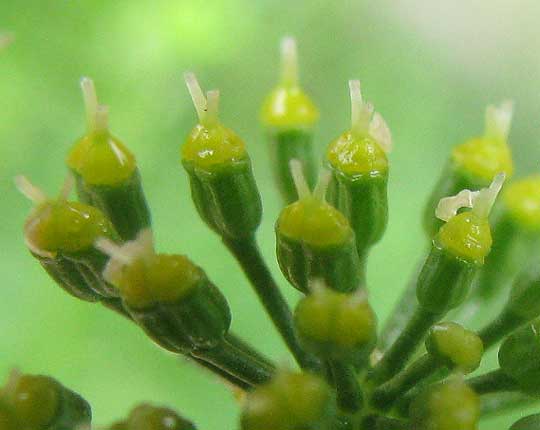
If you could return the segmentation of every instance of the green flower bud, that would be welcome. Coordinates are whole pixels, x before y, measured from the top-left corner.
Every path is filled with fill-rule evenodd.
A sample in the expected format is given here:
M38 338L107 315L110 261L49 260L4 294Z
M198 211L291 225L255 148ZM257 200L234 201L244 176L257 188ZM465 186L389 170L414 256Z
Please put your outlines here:
M329 287L339 291L353 291L362 286L363 282L353 231L350 227L347 219L336 209L327 203L324 198L329 176L322 175L313 194L309 190L308 186L302 174L300 162L294 159L291 163L292 175L296 181L300 199L283 209L276 224L277 257L281 269L286 278L294 287L307 294L310 279L319 278L324 280Z
M386 228L388 216L387 197L388 164L387 155L391 148L391 134L381 115L377 113L373 114L373 107L362 100L359 81L349 81L352 109L352 127L329 145L326 155L327 165L333 173L328 192L329 202L342 211L349 220L356 236L357 249L360 256L364 256L369 248L380 240Z
M261 114L261 121L267 129L269 137L269 147L274 171L281 194L287 203L293 203L297 198L293 177L290 175L289 164L292 159L300 160L306 174L306 178L310 186L314 186L316 175L316 168L313 153L313 125L317 122L319 115L317 109L313 103L300 87L298 83L298 66L296 44L293 38L287 37L282 40L281 49L282 72L281 81L277 87L268 95L263 104Z
M246 430L319 430L328 429L328 422L330 414L333 408L332 403L332 396L329 388L325 382L317 376L307 373L294 373L281 371L268 383L258 387L248 394L243 410L241 420L241 429Z
M443 197L456 194L462 189L476 189L487 186L494 180L495 176L502 172L509 178L513 175L513 163L511 153L507 143L508 134L513 113L513 102L505 101L498 107L490 105L486 110L485 131L483 136L471 139L462 144L455 147L448 164L431 195L425 210L424 225L428 237L432 238L438 231L441 225L440 220L433 215L439 202Z
M483 345L481 340L477 334L464 328L458 324L450 322L435 324L431 329L426 340L426 348L429 354L449 368L458 370L465 373L469 373L477 369L480 364L483 353Z
M150 226L150 212L143 192L139 174L134 156L118 139L111 135L108 126L108 107L98 104L93 81L88 78L82 78L81 85L86 107L88 130L86 135L76 142L69 154L66 161L76 180L77 191L82 202L95 206L102 210L111 221L123 240L129 240L134 238L140 230Z
M158 407L148 404L140 404L132 410L128 418L124 423L123 428L121 422L118 426L118 429L125 430L195 430L196 428L192 423L179 416L176 412L168 408Z
M218 234L227 238L238 239L252 236L260 224L262 213L262 208L260 198L251 167L251 162L242 140L231 130L223 126L218 119L218 109L219 91L208 91L206 100L194 75L187 72L186 82L199 116L199 122L191 132L181 150L182 164L189 175L192 197L201 218Z
M513 424L509 430L536 430L540 428L540 414L534 414L536 415L531 415L523 418Z
M126 308L133 318L153 340L165 348L175 352L184 352L194 347L210 348L222 342L231 322L230 311L226 300L216 287L210 282L202 269L196 266L184 256L176 255L156 254L153 248L153 238L150 230L143 230L135 241L131 241L119 246L107 240L98 241L97 246L111 256L103 275L112 284L118 289Z
M480 415L480 402L478 397L474 391L466 385L461 378L452 378L444 382L431 386L426 389L415 398L410 408L410 419L413 429L418 430L476 430Z
M8 406L22 429L27 430L38 430L42 429L53 430L63 430L89 424L91 420L91 412L90 407L86 401L76 394L64 387L52 378L39 375L23 375L16 371L12 371L8 382L0 392L0 400Z
M365 297L365 293L359 292L352 294L337 292L318 284L312 284L313 292L300 301L295 311L295 322L300 337L304 344L320 356L327 358L348 359L367 354L371 351L376 337L376 318Z
M100 210L82 203L66 201L71 188L70 181L67 181L58 199L48 199L43 192L22 176L16 178L17 185L21 192L35 203L35 207L25 222L24 231L26 244L33 255L57 283L69 293L80 299L93 302L105 297L116 297L119 293L102 279L101 273L107 261L107 256L96 250L93 244L98 237L107 237L116 240L116 233L112 225Z
M522 392L533 395L540 395L540 323L538 321L516 331L506 338L499 349L498 358L500 367L504 373L515 381Z
M490 251L492 242L488 216L504 180L504 173L497 176L490 187L477 192L463 190L455 196L442 199L437 208L437 218L447 222L440 229L433 242L432 248L419 276L417 286L417 298L422 306L434 313L444 313L456 307L463 302L470 288L472 280L478 269L484 264L484 259ZM471 211L457 213L461 207L470 207Z

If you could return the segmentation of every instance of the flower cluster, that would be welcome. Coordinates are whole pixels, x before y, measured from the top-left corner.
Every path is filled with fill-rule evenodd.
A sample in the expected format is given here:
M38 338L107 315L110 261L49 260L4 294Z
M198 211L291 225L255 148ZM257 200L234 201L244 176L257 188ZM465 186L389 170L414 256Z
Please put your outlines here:
M58 285L78 300L103 305L142 329L160 347L187 358L242 393L241 430L475 430L484 415L532 403L540 394L540 272L534 258L540 235L540 175L511 180L514 169L508 139L513 110L512 102L487 107L484 134L455 146L427 204L424 219L427 254L392 315L380 330L368 299L370 286L366 274L371 249L382 239L388 220L387 188L392 137L384 118L362 96L359 80L350 80L351 126L328 145L322 164L315 161L313 137L319 111L299 83L295 40L287 37L282 44L281 80L263 103L261 118L268 139L275 178L284 206L275 225L277 261L285 279L303 295L292 311L260 253L256 236L262 218L262 205L246 143L219 120L219 90L203 91L193 73L184 75L199 120L181 147L181 163L189 179L193 202L201 218L235 258L298 366L297 370L283 369L232 331L228 300L200 266L184 255L159 253L154 246L152 222L135 156L109 129L109 108L98 101L92 79L81 79L88 129L67 154L68 177L58 197L49 197L24 177L17 177L17 186L35 205L24 226L24 237L29 251ZM0 430L72 430L91 426L90 406L79 396L49 377L13 373L0 393ZM143 404L109 428L117 430L194 430L194 425L167 408ZM478 369L485 351L500 344L498 369L474 377L466 376ZM480 321L477 311L502 299L507 300L501 312L490 321ZM511 430L539 429L540 416L530 416L516 423ZM70 200L71 188L76 187L78 201Z

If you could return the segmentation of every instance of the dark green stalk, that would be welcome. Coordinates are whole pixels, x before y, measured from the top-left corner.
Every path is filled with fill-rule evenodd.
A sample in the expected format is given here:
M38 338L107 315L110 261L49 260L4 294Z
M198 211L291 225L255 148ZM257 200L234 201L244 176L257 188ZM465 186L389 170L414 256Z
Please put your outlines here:
M482 416L500 415L504 412L525 408L540 403L540 399L529 395L515 392L501 392L499 393L495 393L483 395L481 399L481 412Z
M263 364L270 367L275 367L274 363L260 352L253 347L252 345L236 335L232 333L226 334L226 341L233 346L238 349L253 357L254 359Z
M372 371L370 378L376 383L383 383L393 377L406 365L408 360L416 350L420 342L422 341L430 327L440 319L441 314L428 311L421 306L417 306L414 313L399 336Z
M408 391L421 381L430 375L441 366L432 356L425 354L396 376L379 387L373 392L372 402L374 406L382 410L387 410L391 408L396 399Z
M518 389L518 387L515 381L504 373L501 369L497 369L488 373L467 380L467 384L479 395L504 391L514 391Z
M344 412L353 413L357 412L363 405L363 395L353 366L337 360L331 360L329 363L337 393L337 403L340 409L344 411Z
M225 371L213 364L202 359L195 357L188 357L192 360L199 366L207 370L213 374L221 378L225 381L231 384L237 388L246 391L250 390L253 386L252 384L248 383L241 379Z
M479 335L483 342L485 351L498 342L504 337L527 322L527 321L506 310L505 310L494 320L482 329L479 333Z
M409 320L412 316L417 303L416 292L416 285L419 274L422 269L425 258L424 256L417 265L417 267L412 276L409 280L403 292L389 316L378 338L378 349L384 352L398 337L403 330Z
M214 365L199 358L192 356L186 355L187 358L194 361L195 363L211 372L226 381L240 389L245 390L252 388L252 386L244 381ZM101 302L104 306L131 321L133 321L130 314L125 309L120 298L111 298L109 299L102 299ZM247 346L240 339L233 335L228 335L228 340L232 340L233 344L242 345ZM257 352L253 350L249 350L249 353L254 354ZM263 358L261 355L259 358ZM270 364L269 362L264 364Z
M243 381L251 385L255 385L262 384L269 381L272 377L275 371L273 367L266 366L256 361L249 355L226 342L224 342L217 347L210 349L196 349L192 351L192 355L197 358L207 362L217 367Z
M125 309L122 303L122 299L118 298L104 298L99 301L105 306L105 307L126 318L131 321L132 321L132 319L130 315Z
M311 188L315 186L317 174L317 169L313 154L313 132L299 129L288 129L286 130L272 132L269 137L272 162L272 166L278 187L286 204L290 204L298 199L295 185L290 171L289 162L293 159L301 160L306 180Z
M316 360L301 348L297 335L294 328L292 314L288 305L285 299L281 293L268 268L265 263L254 238L240 239L242 240L229 239L224 237L223 241L228 248L237 260L258 296L277 329L297 361L302 368L316 368L317 364Z

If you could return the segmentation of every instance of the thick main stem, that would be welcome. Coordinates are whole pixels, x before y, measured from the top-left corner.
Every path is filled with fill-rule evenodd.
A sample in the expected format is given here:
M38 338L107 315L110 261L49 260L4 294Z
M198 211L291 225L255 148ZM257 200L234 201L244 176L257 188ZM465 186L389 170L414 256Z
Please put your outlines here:
M211 349L197 349L192 352L192 356L207 362L251 385L258 385L269 381L272 377L275 371L273 367L268 366L254 360L251 356L226 342L223 342L219 345Z
M298 363L303 368L308 368L313 369L318 367L317 361L303 350L300 345L294 326L292 314L286 301L279 289L263 259L254 238L248 238L244 240L238 240L223 238L223 241L230 251L234 255L280 334Z

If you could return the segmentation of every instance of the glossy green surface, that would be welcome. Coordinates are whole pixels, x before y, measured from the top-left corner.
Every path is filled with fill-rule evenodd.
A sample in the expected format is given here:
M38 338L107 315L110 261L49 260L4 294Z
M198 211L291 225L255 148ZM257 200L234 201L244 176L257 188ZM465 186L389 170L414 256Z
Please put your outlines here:
M9 185L13 176L23 172L52 195L59 187L65 175L64 159L75 137L83 134L86 126L78 82L81 75L93 76L101 99L111 105L111 129L135 152L153 215L158 251L186 253L203 267L228 297L233 313L233 328L278 361L288 355L232 258L198 218L190 199L187 178L178 163L178 148L196 121L192 103L182 81L183 70L196 70L206 88L220 87L222 98L220 113L223 122L238 132L246 142L266 210L259 232L262 250L279 280L280 275L275 256L274 224L281 205L269 166L268 151L258 119L261 104L269 89L274 86L279 68L278 42L285 33L298 38L302 85L321 110L321 122L315 129L316 154L321 157L328 143L349 125L349 101L345 80L357 76L364 84L366 100L373 101L390 126L395 141L389 183L389 225L384 239L373 249L368 270L370 301L382 322L425 249L420 223L422 208L452 146L479 132L482 126L484 105L514 96L517 110L510 138L516 160L516 178L537 171L540 154L538 123L540 75L537 71L540 34L537 21L540 5L534 0L525 0L519 8L499 0L427 2L419 0L370 2L297 1L286 5L265 0L155 2L103 1L4 0L0 2L0 28L16 32L16 41L0 55L0 143L2 275L0 376L16 364L28 372L51 374L86 397L94 407L96 425L104 425L122 416L140 401L150 400L176 408L206 430L236 427L238 408L233 394L206 374L156 348L141 331L104 308L77 301L55 286L24 248L21 229L30 205ZM482 423L481 430L505 429L518 419L518 414ZM282 288L293 303L298 296L293 288Z

